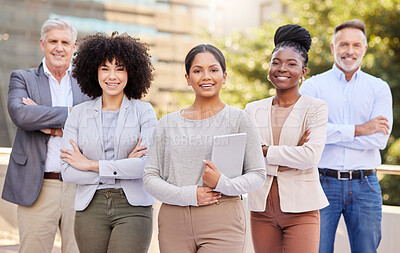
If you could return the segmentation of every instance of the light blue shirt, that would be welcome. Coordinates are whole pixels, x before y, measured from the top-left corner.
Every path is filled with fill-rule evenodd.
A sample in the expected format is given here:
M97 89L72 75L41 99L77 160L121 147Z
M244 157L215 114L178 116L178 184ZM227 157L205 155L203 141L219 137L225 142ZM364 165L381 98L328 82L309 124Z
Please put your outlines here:
M359 68L354 74L349 82L346 81L344 73L334 65L332 69L321 74L312 77L304 82L300 88L300 93L321 99L327 102L329 111L328 121L327 140L319 165L320 168L327 168L339 170L348 170L373 169L381 164L381 159L379 149L385 149L389 136L379 132L369 135L354 136L355 132L355 125L360 125L378 116L384 116L389 120L389 124L392 128L393 117L392 108L392 97L390 89L387 83L380 79L372 76L364 72Z

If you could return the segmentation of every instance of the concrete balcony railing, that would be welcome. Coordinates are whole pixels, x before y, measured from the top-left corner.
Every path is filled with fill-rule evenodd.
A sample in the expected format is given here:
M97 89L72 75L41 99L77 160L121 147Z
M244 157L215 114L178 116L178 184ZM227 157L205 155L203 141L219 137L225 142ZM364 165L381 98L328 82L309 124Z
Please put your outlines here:
M378 252L381 253L392 253L399 252L400 224L400 207L396 206L383 206L382 231L382 240ZM0 253L16 252L17 246L13 247L14 251L7 249L2 250L2 245L14 245L18 244L18 233L16 205L10 203L0 199ZM339 225L336 236L335 247L335 253L350 253L350 249L347 235L347 231L343 219L341 219ZM10 149L0 148L0 190L2 191L6 169L8 164ZM150 248L149 253L158 253L157 226L157 219L160 202L156 202L154 206L153 236ZM400 175L400 166L383 165L378 168L378 173ZM246 253L253 253L250 233L250 229L248 227L247 240L247 248ZM56 249L60 247L60 238L58 234L55 243L55 252L61 252ZM247 211L247 224L249 224L249 216ZM246 205L246 201L244 200L244 205Z

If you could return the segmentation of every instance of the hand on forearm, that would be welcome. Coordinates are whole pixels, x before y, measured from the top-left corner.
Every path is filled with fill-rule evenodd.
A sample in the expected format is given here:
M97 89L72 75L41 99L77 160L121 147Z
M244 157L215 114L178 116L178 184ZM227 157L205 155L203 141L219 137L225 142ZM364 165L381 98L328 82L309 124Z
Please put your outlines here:
M55 131L55 135L58 136L62 137L63 136L63 132L61 128L56 128Z
M31 99L29 98L22 98L22 101L24 105L37 105L37 103Z
M377 132L381 132L386 135L388 135L390 130L390 126L388 122L388 119L382 116L378 116L378 117L372 119L363 124L355 126L355 136L364 135L369 135L373 134Z
M308 138L310 134L310 129L307 129L299 141L298 146L301 146L309 141L309 138Z
M309 137L310 133L311 133L310 129L307 129L302 136L299 141L297 145L297 146L301 146L308 142L310 138ZM283 171L291 170L292 168L285 166L278 166L278 171L282 172Z
M40 130L42 132L46 134L54 136L58 136L62 137L63 136L63 132L61 128L48 128Z
M198 206L201 206L208 205L216 203L219 198L221 198L221 193L213 191L213 189L209 187L204 187L198 186L197 189L197 202Z
M53 136L63 136L63 132L61 128L54 129L50 128L46 128L46 129L39 130L42 132L49 135L51 134ZM22 98L22 101L24 105L31 105L33 106L38 105L35 101L29 98Z
M42 132L49 135L51 134L51 128L49 128L40 130Z
M99 172L99 162L97 161L87 159L80 151L79 148L75 142L71 139L70 142L74 149L74 151L67 149L61 149L62 154L60 156L61 160L69 164L73 167L79 170L84 171L90 171Z
M278 169L278 171L282 171L280 172L285 171L293 169L292 168L285 166L279 166Z
M269 146L263 145L262 144L262 149L264 157L268 156L267 155Z
M133 150L128 156L128 158L139 158L143 156L143 155L147 153L147 151L143 151L147 149L147 147L145 146L140 146L141 140L142 140L140 137L136 145Z

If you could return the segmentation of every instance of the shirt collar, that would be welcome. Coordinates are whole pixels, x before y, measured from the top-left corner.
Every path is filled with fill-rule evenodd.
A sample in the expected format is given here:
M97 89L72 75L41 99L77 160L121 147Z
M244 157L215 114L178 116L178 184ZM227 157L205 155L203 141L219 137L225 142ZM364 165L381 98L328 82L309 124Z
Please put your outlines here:
M47 77L52 76L53 76L49 69L48 68L46 64L45 56L42 61L43 69L44 72ZM68 70L67 68L66 74L70 75L72 70L72 64L70 64Z
M345 75L342 70L341 70L337 67L335 63L334 62L332 69L333 72L336 77L340 80L346 81L347 82L345 78ZM351 80L349 81L353 80L356 80L358 78L359 74L361 71L361 65L353 75Z

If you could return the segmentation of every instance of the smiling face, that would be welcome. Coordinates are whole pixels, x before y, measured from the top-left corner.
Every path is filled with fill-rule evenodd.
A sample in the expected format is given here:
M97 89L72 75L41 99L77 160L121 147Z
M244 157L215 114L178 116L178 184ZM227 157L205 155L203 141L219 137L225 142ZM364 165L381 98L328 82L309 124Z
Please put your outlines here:
M100 65L98 69L98 80L101 87L103 91L102 93L103 97L117 97L122 98L124 94L124 89L127 83L128 79L128 74L125 67L114 59L111 63L107 60L105 63Z
M300 53L290 47L284 47L277 50L272 56L271 63L269 71L269 76L272 83L278 92L287 90L298 89L299 82L302 77L306 75L307 69L306 67L303 67L303 62L304 60Z
M335 65L344 72L353 74L359 67L367 49L366 39L364 34L361 30L354 28L346 28L341 30L340 30L335 34L335 38L331 44L331 50L334 56Z
M227 74L222 69L220 64L213 54L209 52L203 52L197 54L194 58L189 70L189 74L185 75L188 85L193 87L194 91L196 92L196 96L207 97L219 97L219 92L223 84L225 84Z
M55 28L47 31L44 41L40 40L41 49L45 55L46 64L51 73L62 71L60 72L65 72L69 68L71 61L72 55L75 53L76 45L73 40L73 36L72 31L68 28L65 29L61 28Z

